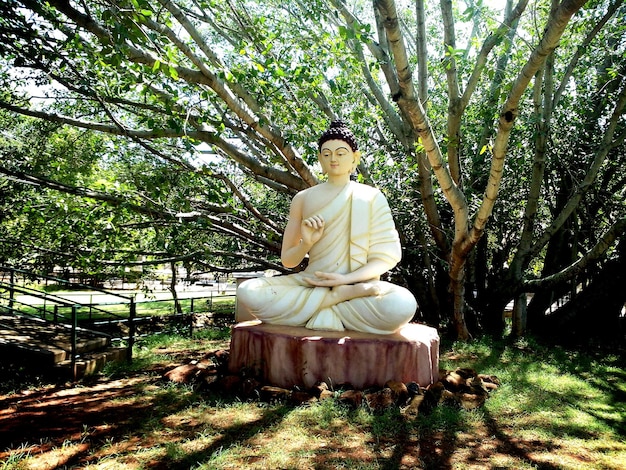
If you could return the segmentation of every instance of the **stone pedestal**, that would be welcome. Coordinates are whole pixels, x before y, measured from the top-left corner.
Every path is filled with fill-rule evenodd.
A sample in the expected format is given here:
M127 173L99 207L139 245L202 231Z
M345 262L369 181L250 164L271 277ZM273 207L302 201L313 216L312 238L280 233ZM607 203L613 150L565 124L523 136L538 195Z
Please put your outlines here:
M304 328L265 324L255 321L248 321L237 324L233 329L230 350L229 369L231 373L237 374L244 368L249 368L271 385L288 388L295 385L309 387L322 380L334 386L349 384L358 389L364 389L371 386L382 386L389 380L408 382L415 381L424 387L438 380L439 337L436 329L424 325L410 323L393 335L378 335L347 330L343 332L317 331Z

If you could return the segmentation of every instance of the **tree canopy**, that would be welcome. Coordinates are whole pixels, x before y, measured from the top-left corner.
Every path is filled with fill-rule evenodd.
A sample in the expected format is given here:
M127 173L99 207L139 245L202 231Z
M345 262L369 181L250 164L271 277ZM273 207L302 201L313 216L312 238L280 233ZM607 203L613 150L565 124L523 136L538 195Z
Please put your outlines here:
M277 258L289 200L296 192L319 182L315 141L331 119L344 118L358 136L364 154L357 178L382 189L390 200L404 247L404 259L392 276L415 293L421 306L416 319L451 328L460 339L473 332L503 330L503 307L514 300L513 333L523 335L527 327L558 333L568 324L583 336L590 320L582 313L601 279L606 307L601 330L615 332L626 297L614 283L623 280L625 227L624 124L626 45L623 21L626 8L622 0L507 0L498 10L483 0L426 2L317 0L284 2L273 0L46 1L10 0L0 6L0 106L5 124L0 147L2 261L41 268L60 263L93 271L142 263L179 262L193 270L283 270Z

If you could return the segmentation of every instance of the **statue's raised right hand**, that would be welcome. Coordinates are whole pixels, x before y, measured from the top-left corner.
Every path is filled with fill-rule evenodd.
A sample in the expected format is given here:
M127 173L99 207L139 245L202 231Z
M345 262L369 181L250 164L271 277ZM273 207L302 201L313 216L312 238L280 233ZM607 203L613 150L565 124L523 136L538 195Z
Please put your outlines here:
M318 242L323 233L325 222L321 215L315 215L303 220L301 224L301 232L302 240L307 246L311 246Z

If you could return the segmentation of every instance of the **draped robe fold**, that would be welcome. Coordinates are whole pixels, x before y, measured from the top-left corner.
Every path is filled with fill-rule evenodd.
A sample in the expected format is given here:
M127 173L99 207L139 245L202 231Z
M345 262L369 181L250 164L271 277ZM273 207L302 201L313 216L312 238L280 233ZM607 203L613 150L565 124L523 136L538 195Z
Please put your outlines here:
M382 334L391 334L411 320L417 308L415 299L408 289L377 279L370 280L378 287L378 295L356 298L338 303L331 307L321 308L332 288L312 286L305 281L317 271L348 274L373 259L383 259L391 268L401 260L401 248L398 236L387 201L378 189L351 181L341 192L316 214L321 214L325 222L322 238L310 249L308 266L300 273L272 277L252 279L241 284L238 290L238 299L257 319L268 323L295 326L304 326L313 329L342 331L346 329ZM303 214L304 219L315 214Z

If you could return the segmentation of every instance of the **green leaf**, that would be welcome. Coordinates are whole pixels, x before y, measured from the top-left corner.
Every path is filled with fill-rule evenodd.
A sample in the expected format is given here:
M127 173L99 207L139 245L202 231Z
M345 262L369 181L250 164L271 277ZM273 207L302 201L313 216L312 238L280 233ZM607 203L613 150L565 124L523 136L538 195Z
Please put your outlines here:
M168 72L169 76L175 80L177 80L179 79L179 75L177 69L173 66L169 66L168 68Z

